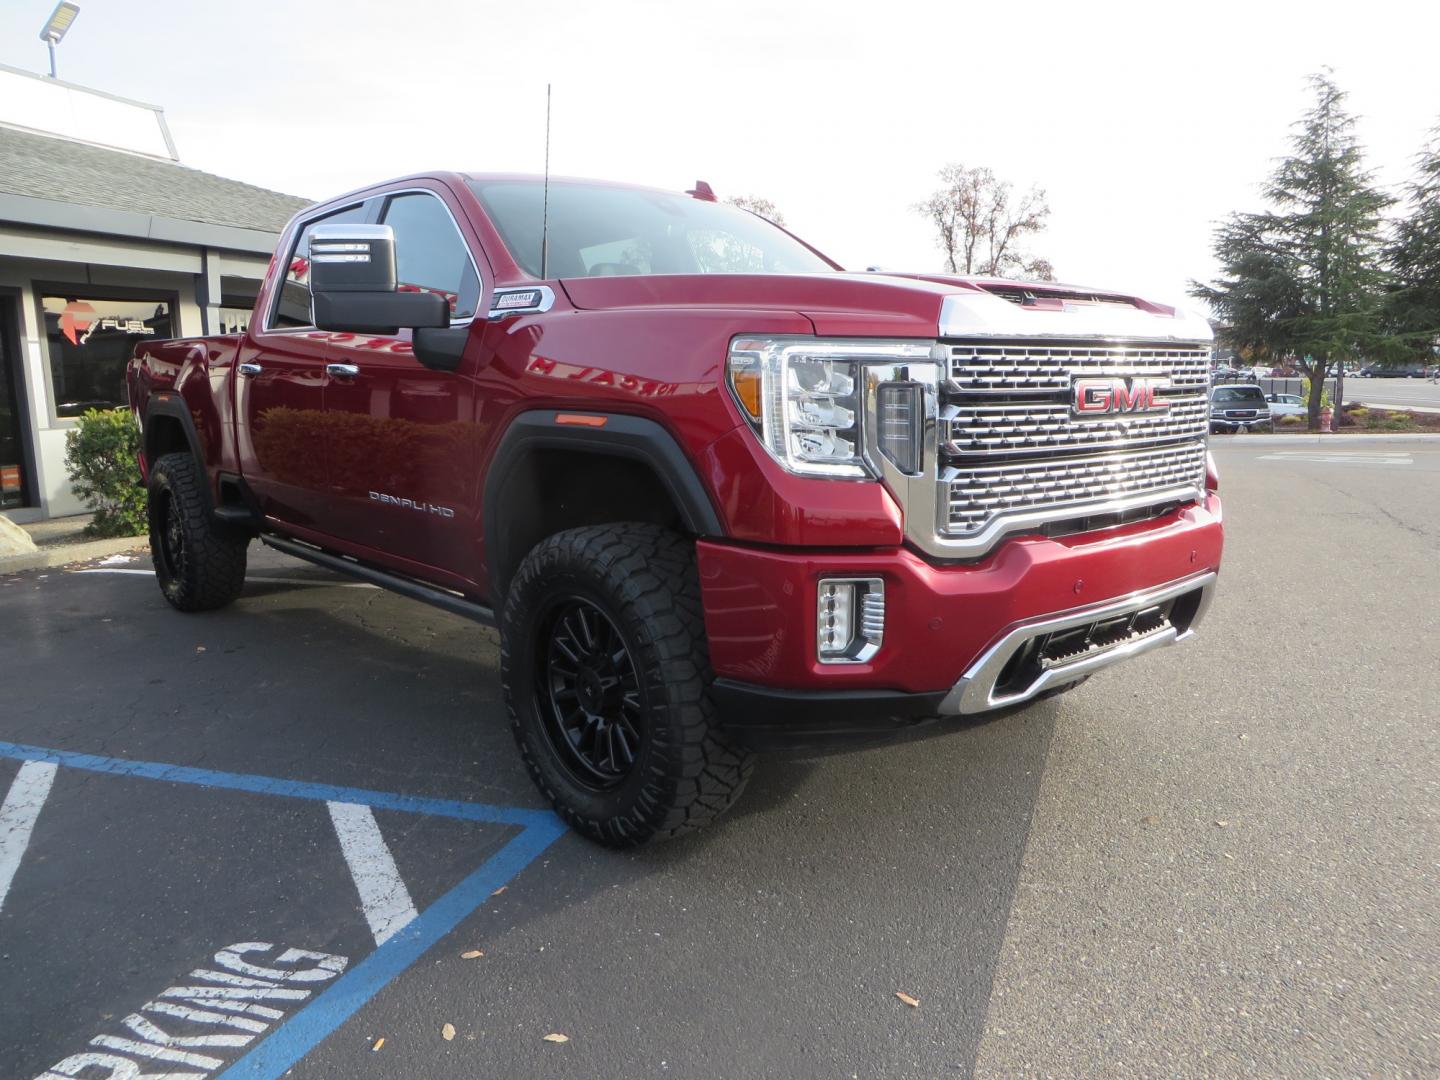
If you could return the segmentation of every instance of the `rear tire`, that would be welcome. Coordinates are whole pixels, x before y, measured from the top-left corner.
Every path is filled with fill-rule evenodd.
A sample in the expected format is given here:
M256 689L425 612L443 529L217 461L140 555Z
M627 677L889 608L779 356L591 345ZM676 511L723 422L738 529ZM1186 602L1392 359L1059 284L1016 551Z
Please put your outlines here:
M696 829L715 819L737 800L752 770L751 757L721 732L708 690L712 680L692 541L661 527L642 524L617 524L568 530L546 539L527 555L509 588L501 620L502 683L516 741L533 780L568 824L592 839L613 847L631 847Z
M163 595L174 608L187 613L218 609L231 603L244 587L249 537L228 533L213 520L203 471L190 453L173 453L160 457L151 468L148 489L148 512L152 560Z

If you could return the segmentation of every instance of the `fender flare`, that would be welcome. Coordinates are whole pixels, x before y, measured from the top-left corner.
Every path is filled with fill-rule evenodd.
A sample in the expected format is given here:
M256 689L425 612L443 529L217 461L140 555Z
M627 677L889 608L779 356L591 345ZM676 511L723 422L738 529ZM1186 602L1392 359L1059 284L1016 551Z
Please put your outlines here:
M190 450L200 468L208 475L209 471L193 418L183 397L177 392L172 391L164 394L152 394L148 397L142 428L142 448L146 458L147 468L153 468L154 460L150 453L150 420L158 416L174 419L180 423Z
M510 422L492 457L485 478L482 513L486 562L492 573L491 592L502 597L509 582L497 578L496 567L518 566L519 559L506 543L503 529L493 527L502 520L500 510L506 496L507 477L518 475L517 467L525 456L537 449L561 449L638 461L652 467L680 513L685 529L696 536L724 536L723 524L707 489L674 437L656 421L626 414L585 411L581 415L604 417L603 427L557 424L557 416L566 415L566 410L545 409L523 412Z

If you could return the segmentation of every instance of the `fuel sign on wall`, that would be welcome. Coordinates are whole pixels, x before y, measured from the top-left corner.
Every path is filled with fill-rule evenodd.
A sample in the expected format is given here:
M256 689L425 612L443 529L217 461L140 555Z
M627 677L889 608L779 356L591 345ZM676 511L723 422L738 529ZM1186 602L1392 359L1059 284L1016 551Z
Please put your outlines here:
M173 336L170 301L159 299L113 299L90 297L44 296L43 301L51 375L54 414L58 419L76 417L89 409L120 408L126 404L125 367L137 341Z

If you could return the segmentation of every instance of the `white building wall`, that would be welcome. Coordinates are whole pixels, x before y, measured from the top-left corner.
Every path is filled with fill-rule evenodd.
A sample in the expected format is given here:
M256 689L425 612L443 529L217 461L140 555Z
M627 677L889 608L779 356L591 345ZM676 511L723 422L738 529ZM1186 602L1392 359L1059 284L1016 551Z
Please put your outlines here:
M64 461L66 432L76 427L74 420L55 417L48 370L50 363L34 283L63 284L93 290L111 286L154 290L178 295L173 315L177 337L202 335L204 323L196 295L202 261L199 249L52 233L0 225L0 286L20 289L19 320L23 392L34 437L31 446L38 488L31 496L39 505L6 513L19 523L86 512L86 507L72 494ZM227 276L262 278L268 260L231 253L210 253L211 263L219 262Z

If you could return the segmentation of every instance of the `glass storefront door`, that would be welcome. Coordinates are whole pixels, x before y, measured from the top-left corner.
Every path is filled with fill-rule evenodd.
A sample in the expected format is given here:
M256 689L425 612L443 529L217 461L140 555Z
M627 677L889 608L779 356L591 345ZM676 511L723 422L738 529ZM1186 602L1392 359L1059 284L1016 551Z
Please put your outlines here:
M0 510L28 506L27 484L29 451L24 414L20 357L16 354L18 315L15 299L0 294Z

